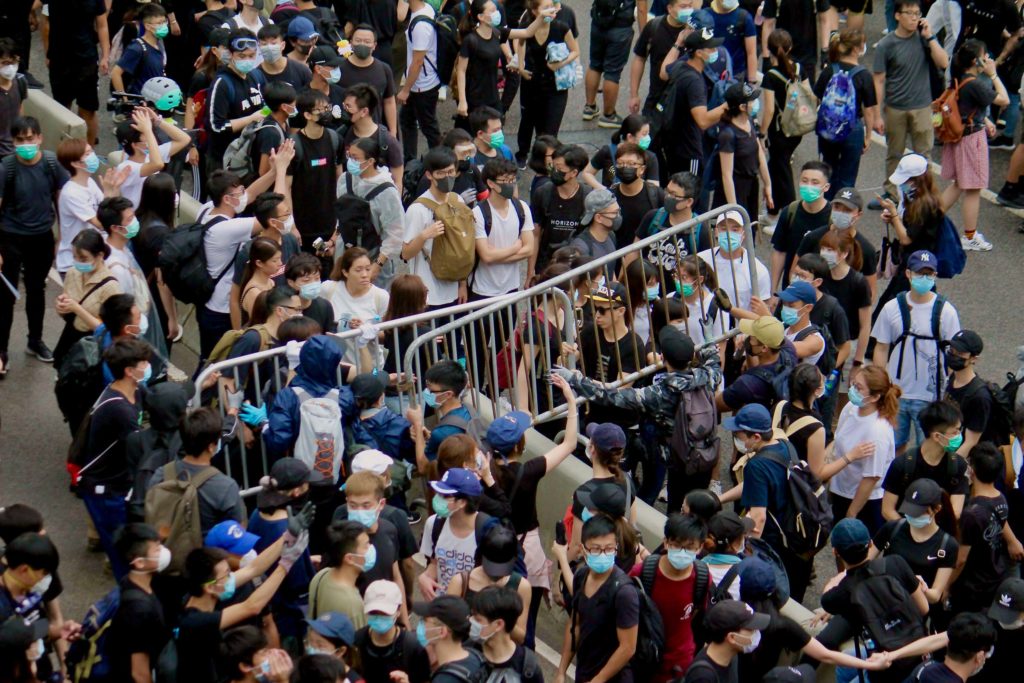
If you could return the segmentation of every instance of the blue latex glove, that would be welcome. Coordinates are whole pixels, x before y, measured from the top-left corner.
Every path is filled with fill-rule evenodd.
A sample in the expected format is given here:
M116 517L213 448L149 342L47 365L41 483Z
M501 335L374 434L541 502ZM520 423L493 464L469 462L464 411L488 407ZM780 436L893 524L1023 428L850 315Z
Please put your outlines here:
M257 427L268 421L267 412L267 408L265 404L259 407L247 403L241 406L239 417L243 422L251 427Z

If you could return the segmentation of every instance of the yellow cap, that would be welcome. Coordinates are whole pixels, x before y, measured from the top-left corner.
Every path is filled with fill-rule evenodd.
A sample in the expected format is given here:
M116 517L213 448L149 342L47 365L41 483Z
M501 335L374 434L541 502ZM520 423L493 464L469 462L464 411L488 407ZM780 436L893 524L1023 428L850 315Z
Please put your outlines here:
M762 316L756 320L743 319L739 321L739 327L742 333L755 337L758 341L772 349L780 349L786 336L782 322L771 316Z

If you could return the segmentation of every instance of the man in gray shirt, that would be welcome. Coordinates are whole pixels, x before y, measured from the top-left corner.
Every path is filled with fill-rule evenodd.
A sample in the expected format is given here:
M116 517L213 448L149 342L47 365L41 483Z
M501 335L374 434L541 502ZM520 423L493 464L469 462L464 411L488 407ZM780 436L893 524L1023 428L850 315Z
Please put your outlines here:
M614 233L622 224L621 210L613 193L606 189L602 188L590 192L584 200L584 212L580 225L584 228L570 244L592 259L596 259L612 253L617 249ZM608 281L612 280L617 269L617 264L606 264L604 270Z
M888 179L896 168L909 139L911 150L928 157L933 145L933 127L931 115L931 95L928 58L943 72L949 64L948 56L922 15L920 0L896 0L895 9L897 29L886 36L877 44L873 68L875 85L879 102L884 108L884 115L876 122L875 131L886 136L887 147L885 191L894 201L898 197L897 189ZM872 203L870 208L881 208Z
M172 463L179 478L186 473L198 487L200 525L203 536L219 522L231 520L245 524L245 509L237 482L211 465L212 458L220 451L223 427L223 421L212 408L200 408L185 414L180 429L181 444L181 458ZM165 480L165 468L159 468L154 473L149 483L150 490Z

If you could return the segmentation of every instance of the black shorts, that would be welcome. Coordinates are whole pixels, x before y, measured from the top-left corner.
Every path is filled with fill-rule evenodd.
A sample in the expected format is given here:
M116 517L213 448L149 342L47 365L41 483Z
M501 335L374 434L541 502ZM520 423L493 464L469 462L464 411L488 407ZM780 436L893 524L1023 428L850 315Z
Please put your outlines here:
M826 4L826 9L830 6L840 12L847 11L856 14L872 14L872 0L819 0L819 10L821 12L820 4Z
M59 58L50 61L50 79L53 97L60 105L70 108L72 102L76 102L82 110L95 112L99 110L98 87L98 65L95 61L82 63L71 58Z

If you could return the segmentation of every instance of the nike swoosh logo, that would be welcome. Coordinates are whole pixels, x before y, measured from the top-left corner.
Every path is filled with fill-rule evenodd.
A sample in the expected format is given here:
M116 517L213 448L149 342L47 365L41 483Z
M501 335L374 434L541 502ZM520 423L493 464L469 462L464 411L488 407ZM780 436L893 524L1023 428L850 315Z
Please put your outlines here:
M938 556L926 556L926 559L930 561L939 559Z

